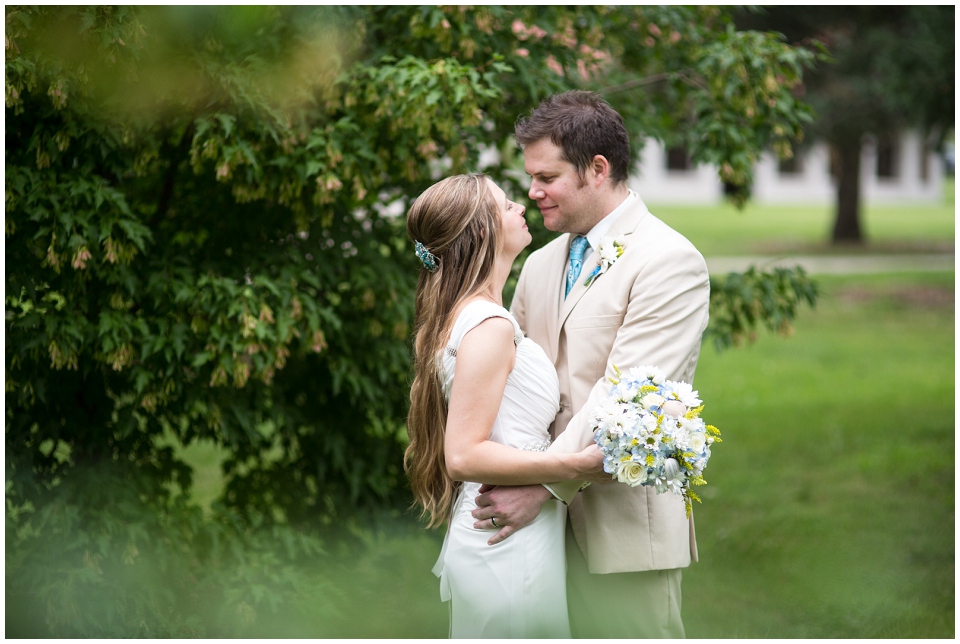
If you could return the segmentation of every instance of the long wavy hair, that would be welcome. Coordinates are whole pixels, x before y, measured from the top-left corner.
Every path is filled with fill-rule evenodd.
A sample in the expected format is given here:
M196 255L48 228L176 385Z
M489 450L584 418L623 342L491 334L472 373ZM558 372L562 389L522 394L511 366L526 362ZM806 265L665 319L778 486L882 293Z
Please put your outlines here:
M415 374L410 395L411 403L407 424L410 442L404 456L404 468L410 479L415 505L421 506L421 517L429 518L428 527L437 527L444 521L461 483L452 480L446 469L444 457L444 437L448 408L442 388L440 368L440 352L445 348L453 324L452 313L463 300L481 291L491 283L497 254L501 248L502 239L499 209L489 188L486 176L481 174L451 176L426 189L412 204L407 215L407 232L411 239L422 244L435 258L436 268L432 273L425 265L420 268L415 307L414 350Z

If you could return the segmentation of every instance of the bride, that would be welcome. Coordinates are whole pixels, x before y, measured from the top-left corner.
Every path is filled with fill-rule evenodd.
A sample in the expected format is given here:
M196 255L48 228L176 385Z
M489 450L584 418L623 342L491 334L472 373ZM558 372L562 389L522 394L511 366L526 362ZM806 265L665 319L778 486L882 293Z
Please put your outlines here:
M507 199L503 191L484 175L456 175L431 186L411 205L406 225L422 264L416 296L415 371L408 424L410 443L404 458L415 499L432 528L448 519L448 531L434 572L440 577L441 599L451 602L451 638L569 638L564 548L565 505L548 502L533 522L499 544L487 545L492 530L477 529L471 513L480 485L523 485L567 480L610 481L602 471L602 453L593 445L576 454L545 454L550 438L548 428L559 410L559 386L554 367L540 347L522 333L516 321L502 305L502 290L515 259L531 241L522 206Z

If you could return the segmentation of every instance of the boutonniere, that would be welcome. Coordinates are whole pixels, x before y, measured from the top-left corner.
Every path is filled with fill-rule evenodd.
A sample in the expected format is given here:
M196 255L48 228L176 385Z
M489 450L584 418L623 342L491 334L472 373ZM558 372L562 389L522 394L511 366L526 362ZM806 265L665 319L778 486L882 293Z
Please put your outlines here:
M623 236L614 238L605 237L600 241L598 251L600 258L599 264L594 269L584 280L584 285L588 287L596 277L606 272L623 254L626 249Z

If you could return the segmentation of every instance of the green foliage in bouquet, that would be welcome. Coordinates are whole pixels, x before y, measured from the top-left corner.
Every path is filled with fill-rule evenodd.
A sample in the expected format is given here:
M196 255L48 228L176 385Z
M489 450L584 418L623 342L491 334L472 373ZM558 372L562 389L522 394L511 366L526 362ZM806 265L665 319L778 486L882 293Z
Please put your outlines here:
M767 144L786 154L811 111L793 95L816 53L786 46L777 35L735 31L725 10L714 7L454 7L406 6L243 7L7 6L6 19L5 337L7 556L7 602L34 601L50 637L220 634L234 631L198 628L181 592L154 593L125 580L124 566L155 566L171 582L203 555L213 579L226 559L203 553L205 540L265 539L270 530L316 530L408 504L403 471L413 296L418 264L400 217L411 200L441 175L479 169L483 151L500 153L485 169L514 196L525 194L520 157L512 139L513 122L549 94L575 87L599 89L623 115L636 143L648 135L688 144L696 160L717 163L724 181L748 191L753 161ZM170 439L184 447L203 440L225 449L225 490L217 517L202 519L181 497L189 493L191 472L170 447ZM60 592L83 600L91 583L109 590L118 599L83 610ZM540 221L530 218L536 248L550 237ZM252 592L258 582L237 573L237 593ZM261 536L242 535L256 524Z

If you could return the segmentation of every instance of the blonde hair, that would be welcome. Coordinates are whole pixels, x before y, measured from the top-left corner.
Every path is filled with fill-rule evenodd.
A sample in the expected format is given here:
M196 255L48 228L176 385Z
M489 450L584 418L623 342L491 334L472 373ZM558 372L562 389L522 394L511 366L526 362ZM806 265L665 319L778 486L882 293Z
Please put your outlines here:
M444 459L444 434L448 410L439 373L439 354L445 347L453 321L450 317L459 303L487 287L492 281L495 260L501 244L499 209L489 188L485 174L453 175L426 189L412 204L407 215L407 232L411 239L424 245L435 258L436 268L433 272L421 266L416 295L414 338L415 375L410 394L411 405L406 425L410 441L404 456L404 467L410 480L415 504L421 506L421 517L429 518L428 527L436 527L442 523L460 485L448 475Z

